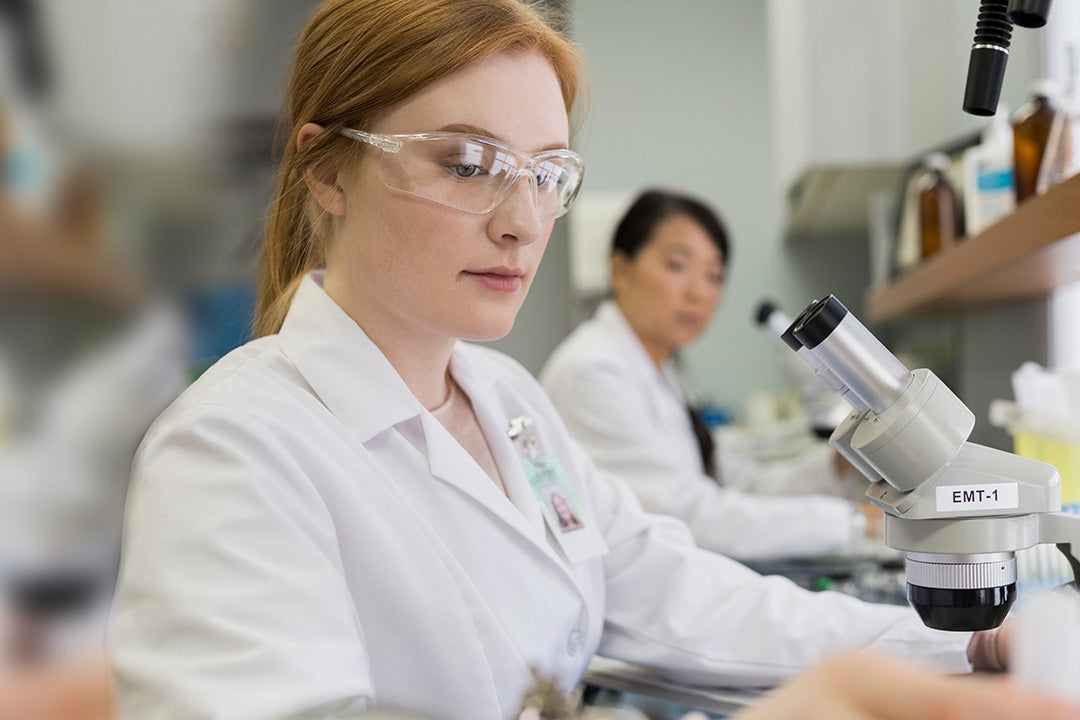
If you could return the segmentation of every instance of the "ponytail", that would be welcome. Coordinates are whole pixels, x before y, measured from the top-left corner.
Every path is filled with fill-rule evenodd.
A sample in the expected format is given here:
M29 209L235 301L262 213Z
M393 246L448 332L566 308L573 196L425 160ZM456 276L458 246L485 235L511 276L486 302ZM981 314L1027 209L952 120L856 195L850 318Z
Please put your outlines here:
M253 332L255 338L279 332L294 295L304 277L309 271L322 266L324 259L322 243L317 239L313 219L312 200L297 161L298 153L294 139L286 149L278 181L277 199L269 220L261 251Z

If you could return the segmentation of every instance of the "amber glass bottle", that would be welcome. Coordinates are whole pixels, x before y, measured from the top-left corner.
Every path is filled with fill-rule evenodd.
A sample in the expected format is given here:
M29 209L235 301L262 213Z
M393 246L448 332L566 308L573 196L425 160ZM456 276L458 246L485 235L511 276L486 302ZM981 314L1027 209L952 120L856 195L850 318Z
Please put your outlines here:
M919 183L919 210L922 256L924 260L954 243L958 236L958 218L956 193L944 173L950 162L948 156L942 153L931 153L923 160L927 169Z
M1055 93L1053 85L1050 81L1040 81L1032 85L1030 100L1018 109L1013 118L1015 180L1018 204L1035 194L1040 169L1055 113L1054 97Z

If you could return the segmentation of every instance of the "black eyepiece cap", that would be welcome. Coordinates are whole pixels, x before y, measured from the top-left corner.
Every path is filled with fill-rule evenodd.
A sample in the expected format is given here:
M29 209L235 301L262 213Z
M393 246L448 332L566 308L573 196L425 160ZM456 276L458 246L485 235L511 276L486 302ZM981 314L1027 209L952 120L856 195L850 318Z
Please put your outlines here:
M847 309L833 294L819 301L815 305L803 313L794 328L794 334L803 346L809 349L813 349L827 338L848 313Z
M1019 26L1029 28L1039 28L1046 25L1051 6L1052 0L1010 0L1007 14L1010 21Z
M759 325L765 325L770 315L777 310L777 306L770 300L762 300L759 304L756 311L756 323Z
M797 352L803 348L802 343L795 337L794 330L794 325L791 326L780 336L782 341L795 352Z

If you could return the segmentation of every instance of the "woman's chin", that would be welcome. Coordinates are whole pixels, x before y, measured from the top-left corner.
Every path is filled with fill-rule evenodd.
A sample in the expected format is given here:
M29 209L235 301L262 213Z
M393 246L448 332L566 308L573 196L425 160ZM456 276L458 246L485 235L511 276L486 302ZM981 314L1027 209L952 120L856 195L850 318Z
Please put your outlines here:
M512 317L507 320L491 321L480 323L472 323L458 333L459 338L467 341L486 342L499 340L506 336L514 326L514 318Z

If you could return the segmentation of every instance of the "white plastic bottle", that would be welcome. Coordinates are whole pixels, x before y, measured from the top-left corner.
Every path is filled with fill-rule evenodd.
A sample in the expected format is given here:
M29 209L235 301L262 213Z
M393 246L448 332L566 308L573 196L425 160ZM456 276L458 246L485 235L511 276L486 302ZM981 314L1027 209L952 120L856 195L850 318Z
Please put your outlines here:
M962 160L964 181L963 194L966 234L971 237L1015 209L1016 203L1013 150L1013 135L1007 108L999 106L997 112L982 134L982 143L964 152Z

